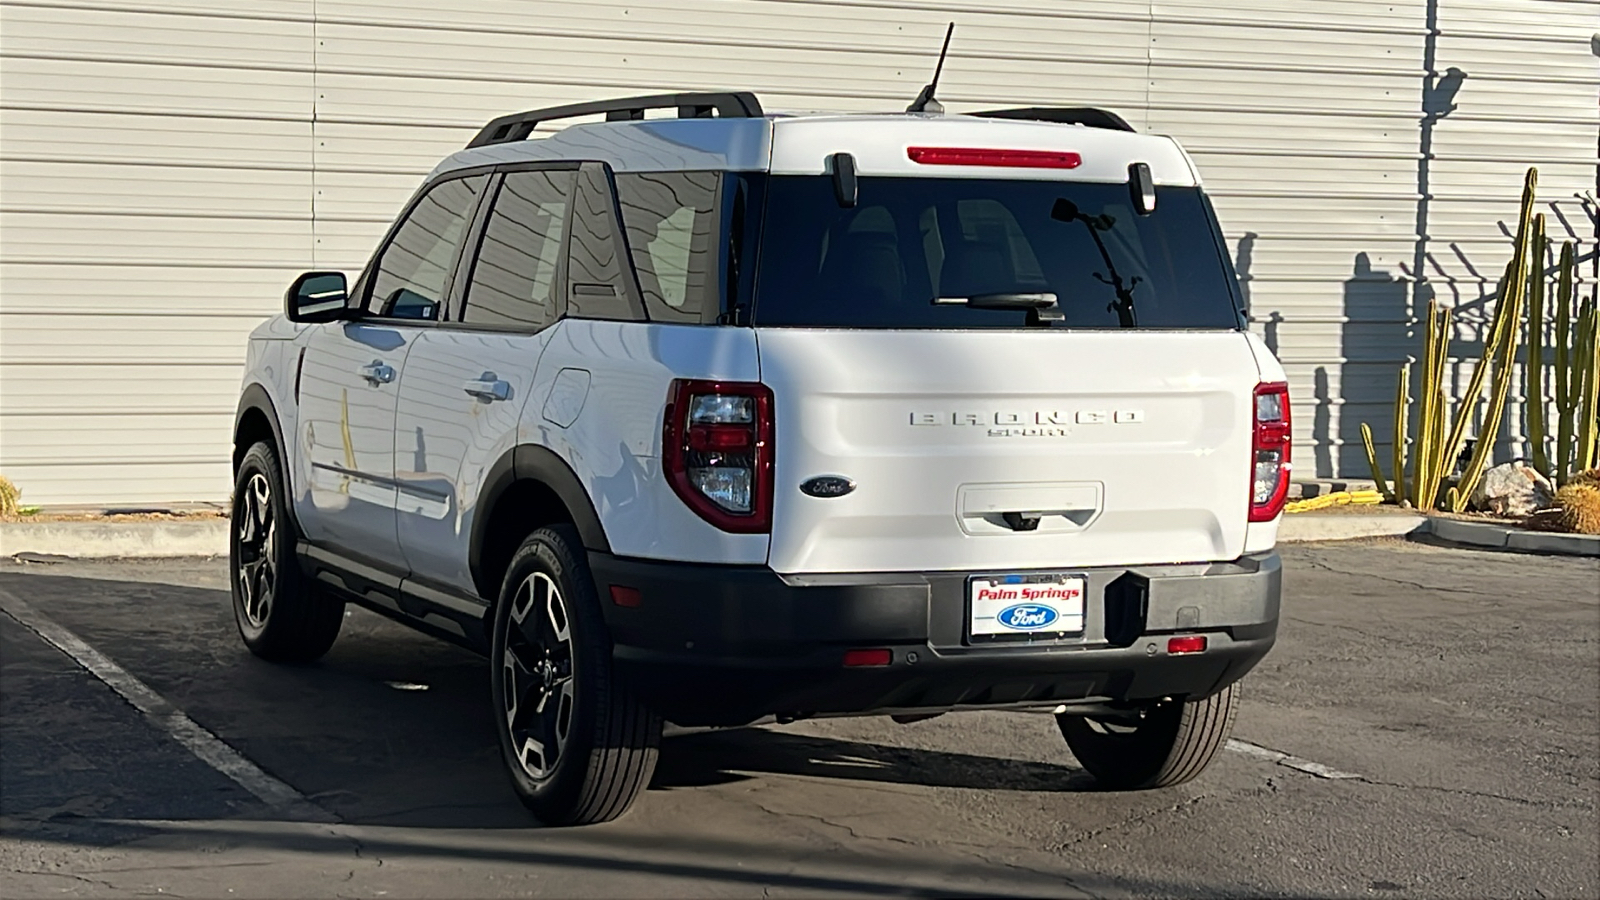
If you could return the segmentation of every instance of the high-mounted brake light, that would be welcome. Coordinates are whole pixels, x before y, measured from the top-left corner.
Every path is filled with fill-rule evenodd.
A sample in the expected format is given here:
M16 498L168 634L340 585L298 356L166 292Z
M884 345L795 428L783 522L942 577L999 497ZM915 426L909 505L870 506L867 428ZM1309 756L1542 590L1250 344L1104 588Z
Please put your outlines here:
M1254 393L1252 479L1249 522L1273 521L1282 511L1287 497L1290 474L1291 429L1288 385L1282 382L1257 384Z
M759 383L674 380L664 414L663 465L674 492L700 517L721 530L734 533L764 533L770 531L773 490L773 401L770 389Z
M1079 167L1082 162L1080 154L1070 151L1046 151L978 148L924 147L908 147L907 152L908 158L914 162L926 165L942 165L1070 169Z

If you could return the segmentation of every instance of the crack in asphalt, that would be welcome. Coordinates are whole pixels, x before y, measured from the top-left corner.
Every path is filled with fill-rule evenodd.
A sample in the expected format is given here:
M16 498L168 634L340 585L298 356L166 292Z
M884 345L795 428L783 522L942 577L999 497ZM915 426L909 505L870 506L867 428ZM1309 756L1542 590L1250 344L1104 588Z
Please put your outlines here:
M1484 591L1457 586L1443 588L1438 585L1431 585L1360 570L1345 570L1332 566L1310 553L1303 558L1305 562L1330 573L1343 576L1367 578L1432 592L1447 590L1451 593L1469 594L1504 599L1504 592Z
M1135 814L1108 825L1086 832L1074 839L1058 845L1053 849L1058 852L1064 851L1096 838L1103 834L1125 828L1162 815L1178 811L1216 796L1212 794L1201 794L1170 805Z

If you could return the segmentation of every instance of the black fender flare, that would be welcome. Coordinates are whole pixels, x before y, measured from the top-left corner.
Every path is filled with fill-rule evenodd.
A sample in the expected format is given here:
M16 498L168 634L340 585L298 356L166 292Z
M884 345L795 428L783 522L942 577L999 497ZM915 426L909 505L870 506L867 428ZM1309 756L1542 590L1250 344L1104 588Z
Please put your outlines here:
M542 484L554 492L571 514L585 548L592 552L610 553L610 546L594 504L579 478L567 462L547 447L529 444L515 447L503 454L487 471L478 499L469 548L469 569L475 582L481 581L482 552L485 542L485 533L494 509L501 496L519 482L530 481Z
M251 411L259 412L267 420L275 446L284 483L280 487L284 492L286 508L298 534L303 534L298 524L291 478L292 459L288 456L288 448L274 403L264 386L255 381L242 390L230 443L234 446L234 455L230 460L231 475L237 476L237 458L241 451L249 448L239 448L237 444L244 417Z

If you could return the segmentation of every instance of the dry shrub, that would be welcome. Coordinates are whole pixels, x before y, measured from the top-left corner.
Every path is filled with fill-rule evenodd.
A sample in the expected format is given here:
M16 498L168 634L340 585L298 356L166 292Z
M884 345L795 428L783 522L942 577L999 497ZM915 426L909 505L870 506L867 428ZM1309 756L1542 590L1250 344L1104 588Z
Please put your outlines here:
M1600 480L1580 481L1576 478L1556 493L1555 500L1560 510L1560 522L1565 530L1574 533L1600 535Z
M0 476L0 516L14 516L18 515L20 505L19 501L21 492L11 481L3 476Z

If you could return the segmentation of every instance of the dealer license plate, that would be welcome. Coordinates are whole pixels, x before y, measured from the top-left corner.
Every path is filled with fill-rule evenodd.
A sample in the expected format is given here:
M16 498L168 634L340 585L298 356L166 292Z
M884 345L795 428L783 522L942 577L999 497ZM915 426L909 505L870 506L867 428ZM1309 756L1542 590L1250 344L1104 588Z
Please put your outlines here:
M1055 574L974 576L968 579L969 609L969 635L976 640L1033 639L1053 640L1083 633L1084 627L1086 580L1082 575Z

